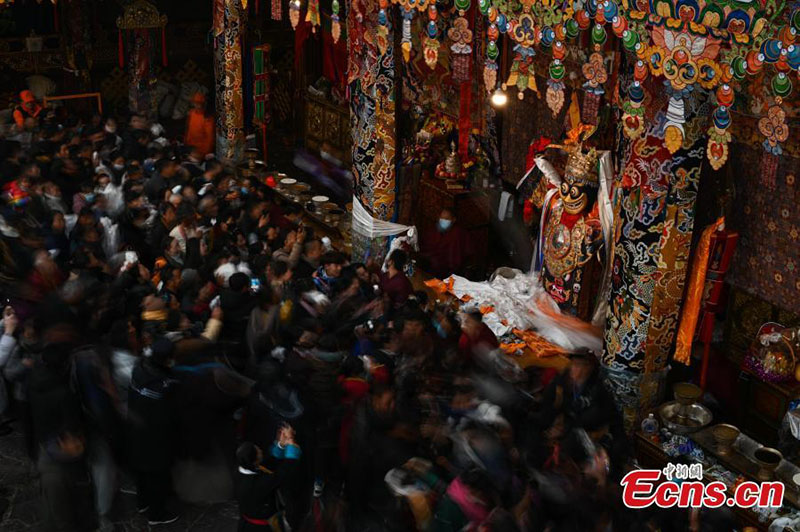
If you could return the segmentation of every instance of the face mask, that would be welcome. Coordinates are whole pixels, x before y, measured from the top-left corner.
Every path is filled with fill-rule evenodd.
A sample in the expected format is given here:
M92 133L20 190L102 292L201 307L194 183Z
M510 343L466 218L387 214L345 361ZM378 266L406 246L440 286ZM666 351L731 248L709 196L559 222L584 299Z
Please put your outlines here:
M114 170L119 171L123 170L125 166L123 165L125 164L115 164L112 166Z
M452 225L453 221L448 219L440 218L438 222L438 227L441 232L447 231Z
M87 202L90 203L94 202L96 196L95 193L88 193L84 195L84 196Z
M446 338L447 337L447 333L442 326L440 322L436 321L433 324L435 330L438 336L442 338Z
M116 132L116 127L107 125L104 128L105 132L111 134L115 134Z
M249 189L245 187L241 187L241 193L244 195L248 195L249 193Z

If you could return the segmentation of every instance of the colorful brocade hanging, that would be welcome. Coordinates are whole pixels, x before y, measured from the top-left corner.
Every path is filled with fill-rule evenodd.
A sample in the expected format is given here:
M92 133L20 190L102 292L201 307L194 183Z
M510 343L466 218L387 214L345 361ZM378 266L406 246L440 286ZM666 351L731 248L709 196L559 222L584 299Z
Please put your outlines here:
M458 14L447 34L452 43L450 47L452 54L451 64L453 81L457 83L466 82L470 80L470 62L472 50L473 33L465 16L471 5L471 0L455 0L455 5L458 10Z
M425 34L423 38L423 52L425 63L429 68L434 69L438 61L438 57L440 42L438 39L438 24L437 26L438 13L435 2L431 1L427 11L428 17L428 21L425 28Z
M429 3L433 6L434 16L436 12L435 7L435 3L428 0L392 0L392 3L399 5L402 11L402 25L401 46L404 62L410 61L410 53L412 49L412 38L411 29L415 11L423 12L428 10ZM435 24L434 25L434 38L436 33Z
M332 39L334 44L338 43L341 36L341 27L339 14L340 12L340 5L339 0L332 0L331 9L332 9L331 24L331 33Z
M282 0L271 0L271 16L272 20L278 21L282 19Z
M305 21L310 23L311 25L312 32L316 32L316 30L321 24L319 2L319 0L308 0L307 9L305 19Z

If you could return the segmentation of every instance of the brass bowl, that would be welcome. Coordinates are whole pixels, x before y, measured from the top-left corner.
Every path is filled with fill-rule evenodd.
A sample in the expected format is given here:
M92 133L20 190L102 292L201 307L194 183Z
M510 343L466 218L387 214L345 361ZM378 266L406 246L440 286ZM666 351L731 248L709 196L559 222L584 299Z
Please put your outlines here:
M674 397L677 402L683 405L690 405L698 402L699 399L702 395L702 390L696 385L689 383L676 383L673 387Z
M726 455L730 453L733 445L737 439L740 433L739 429L733 425L725 424L720 424L715 426L711 429L717 448L717 452L722 455Z
M659 408L658 412L664 426L672 432L679 434L687 434L695 432L707 426L711 423L713 416L710 410L701 404L697 403L688 405L684 405L675 400L664 404Z
M775 471L783 458L782 454L777 449L765 447L757 449L754 453L754 459L759 468L756 475L757 479L764 481L772 480Z

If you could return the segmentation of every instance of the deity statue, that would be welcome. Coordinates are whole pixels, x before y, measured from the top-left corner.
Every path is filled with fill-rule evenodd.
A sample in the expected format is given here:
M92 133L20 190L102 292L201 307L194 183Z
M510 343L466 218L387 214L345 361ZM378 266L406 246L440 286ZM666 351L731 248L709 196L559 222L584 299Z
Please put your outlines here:
M600 253L610 235L610 216L605 216L609 211L610 203L597 201L600 182L598 171L598 154L594 149L584 152L579 142L569 145L550 145L549 148L561 148L567 155L563 178L542 155L535 158L535 166L544 174L531 199L533 205L541 211L540 223L533 268L541 273L543 287L563 312L591 322L597 315L595 304L599 292L604 282L603 268L604 258Z

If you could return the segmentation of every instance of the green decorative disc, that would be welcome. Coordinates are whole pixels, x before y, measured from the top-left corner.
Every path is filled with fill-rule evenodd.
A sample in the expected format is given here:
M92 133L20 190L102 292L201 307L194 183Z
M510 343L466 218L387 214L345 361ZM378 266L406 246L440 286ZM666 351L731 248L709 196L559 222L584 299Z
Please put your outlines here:
M566 36L570 39L574 38L578 35L579 31L579 25L577 21L573 18L569 18L565 23Z
M499 55L499 49L495 41L489 41L487 48L487 57L491 60L496 60Z
M549 73L552 80L558 81L564 78L566 70L563 64L555 61L550 64L549 69Z
M595 44L601 45L605 43L607 39L607 34L605 28L599 24L595 24L592 30L591 34L592 42Z
M470 5L470 0L455 0L455 7L460 11L466 11L469 9Z
M791 93L792 89L792 84L790 78L782 73L778 73L772 80L772 87L773 93L777 96L783 97L787 96Z
M746 62L745 58L741 56L737 56L732 60L731 65L732 72L735 79L740 80L744 78L746 74Z
M635 51L636 47L639 42L639 36L636 31L628 30L623 31L622 39L623 45L625 49L632 52Z

